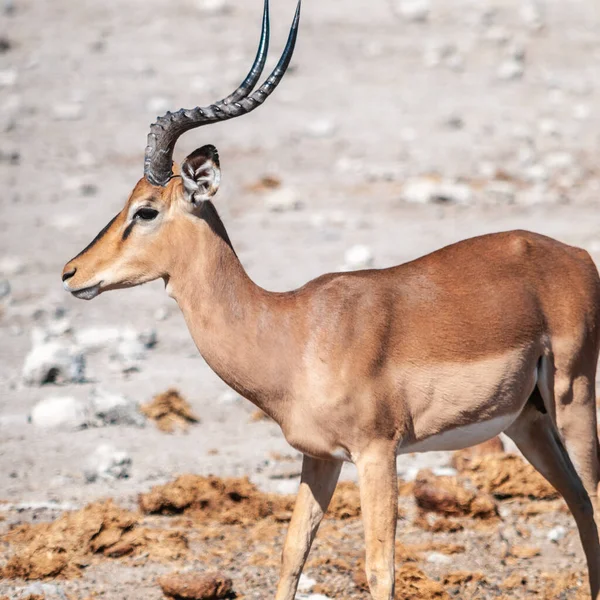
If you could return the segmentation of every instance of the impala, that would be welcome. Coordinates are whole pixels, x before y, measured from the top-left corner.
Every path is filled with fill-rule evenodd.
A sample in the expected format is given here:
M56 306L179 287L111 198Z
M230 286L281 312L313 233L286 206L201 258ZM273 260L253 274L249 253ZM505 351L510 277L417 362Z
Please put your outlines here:
M104 291L135 286L162 277L169 295L177 301L200 353L222 380L273 418L280 426L288 442L303 454L301 485L284 547L276 600L292 600L314 536L336 486L343 460L357 466L365 534L367 577L373 599L390 600L394 594L394 545L397 517L396 455L416 451L461 449L505 432L534 466L561 492L576 520L587 561L592 598L600 600L600 550L597 527L598 511L599 446L596 429L595 376L599 347L600 278L587 252L537 234L517 230L469 239L397 267L324 275L291 292L273 293L259 287L247 276L211 200L219 188L220 168L216 149L209 145L196 149L179 168L171 162L175 143L182 133L196 127L245 114L261 105L282 79L293 52L299 25L299 3L285 49L271 76L252 94L265 64L269 35L268 5L265 1L261 39L255 61L246 79L230 96L210 106L166 114L150 127L143 174L124 207L85 249L65 266L62 277L65 289L78 298L91 299Z

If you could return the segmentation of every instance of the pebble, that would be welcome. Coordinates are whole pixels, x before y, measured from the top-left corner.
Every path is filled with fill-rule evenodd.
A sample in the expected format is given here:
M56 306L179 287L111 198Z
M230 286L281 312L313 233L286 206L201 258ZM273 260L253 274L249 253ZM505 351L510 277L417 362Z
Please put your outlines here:
M336 130L336 125L334 121L326 118L322 118L312 122L308 124L306 131L311 137L318 138L323 138L332 136Z
M46 398L37 403L32 410L29 417L29 421L37 427L44 428L80 429L86 426L88 419L87 411L84 403L70 396L59 396Z
M229 405L238 404L242 402L243 398L236 392L232 389L226 389L223 393L219 395L218 400L219 404L225 405Z
M520 16L524 24L533 31L539 31L544 28L544 20L541 6L539 2L533 1L525 1L520 8Z
M547 535L547 539L552 542L557 543L565 537L567 532L566 528L562 526L557 526L549 531Z
M25 271L25 265L24 261L20 258L16 256L6 256L6 255L0 258L0 274L8 276L12 276L16 275L21 274Z
M11 87L15 85L17 81L18 74L15 69L8 69L4 70L0 70L0 87Z
M513 80L520 79L524 73L524 65L523 61L513 58L509 58L502 62L499 66L496 73L497 78L501 80Z
M368 245L358 244L347 249L344 255L344 270L357 270L372 267L374 263L374 257L372 251Z
M282 212L299 210L302 206L302 203L296 190L289 187L280 187L269 192L265 195L264 204L267 209L273 212Z
M59 121L73 121L80 120L83 116L83 104L78 102L70 102L68 103L57 103L52 106L52 113L55 119Z
M493 180L486 184L483 190L483 195L487 201L493 204L514 204L516 200L516 188L514 184L508 181L500 180Z
M61 587L55 584L36 582L25 586L21 591L19 598L25 599L30 598L42 598L45 600L67 600L67 597Z
M80 349L71 344L55 340L35 344L32 350L27 354L22 371L22 375L25 385L38 386L48 383L60 383L81 382L85 381L85 358Z
M297 589L300 592L309 592L316 585L317 581L314 579L309 577L303 573L300 577Z
M161 115L167 112L172 105L171 99L167 98L158 96L150 98L146 104L147 111L153 114Z
M426 177L418 177L408 181L404 186L402 194L402 199L407 202L420 204L433 203L446 203L467 204L471 202L472 198L472 190L468 185L450 180L437 181Z
M444 554L436 552L434 552L427 555L427 562L434 564L443 565L448 565L452 563L452 558Z
M101 444L89 458L84 473L86 481L90 483L99 479L106 480L128 478L130 475L132 461L130 456L126 452L117 450L112 444Z
M169 311L168 309L164 307L159 307L154 313L154 319L157 321L165 321L169 316Z
M10 283L7 279L0 279L0 300L9 296L11 292L11 288Z
M146 423L146 418L139 411L138 404L122 395L110 392L101 388L94 388L90 394L89 401L89 412L90 416L89 421L89 426L99 427L113 425L127 425L139 427L144 427Z
M225 0L197 0L196 5L199 12L204 15L221 15L226 14L231 11L231 7L229 3Z
M430 0L394 0L393 7L396 14L406 20L412 22L423 22L427 21L430 15Z

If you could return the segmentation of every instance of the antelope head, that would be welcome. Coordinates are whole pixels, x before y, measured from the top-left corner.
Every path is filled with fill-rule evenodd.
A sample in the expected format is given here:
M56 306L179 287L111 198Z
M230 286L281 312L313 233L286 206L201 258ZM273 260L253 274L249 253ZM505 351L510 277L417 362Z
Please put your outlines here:
M265 65L269 41L269 0L265 0L260 42L254 62L247 76L238 88L227 97L209 106L168 112L151 126L145 153L144 175L135 186L122 210L103 228L89 245L65 265L62 275L64 288L78 298L90 300L105 291L135 286L160 278L168 282L170 266L177 260L185 260L185 256L174 252L178 239L184 239L191 220L202 218L207 203L218 190L220 179L220 168L217 150L213 145L205 145L188 156L180 167L173 164L172 156L177 139L186 131L200 126L233 118L250 112L262 104L280 82L291 60L297 35L300 11L299 1L286 45L278 64L262 85L252 94Z

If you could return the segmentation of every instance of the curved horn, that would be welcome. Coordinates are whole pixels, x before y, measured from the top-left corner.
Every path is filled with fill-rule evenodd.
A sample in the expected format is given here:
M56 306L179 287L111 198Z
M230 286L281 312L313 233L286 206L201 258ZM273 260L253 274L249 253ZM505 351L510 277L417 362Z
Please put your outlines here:
M237 90L221 101L207 107L197 107L193 109L181 109L175 113L168 112L150 127L145 155L144 168L144 176L151 184L164 186L172 176L172 158L174 147L179 137L188 130L207 124L230 119L248 113L262 104L280 82L291 60L297 36L301 4L299 0L286 45L278 63L267 79L255 92L248 96L259 77L266 57L266 50L268 43L268 0L265 0L265 11L261 40L255 61L247 77Z

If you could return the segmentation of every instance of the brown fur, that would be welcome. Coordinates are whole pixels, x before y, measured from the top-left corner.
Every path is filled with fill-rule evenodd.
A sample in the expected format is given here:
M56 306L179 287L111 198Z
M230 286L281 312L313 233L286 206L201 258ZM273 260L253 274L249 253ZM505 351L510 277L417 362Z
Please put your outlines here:
M305 454L303 482L286 544L277 600L292 600L311 542L336 483L342 458L358 465L366 533L368 578L375 600L393 598L393 558L396 500L395 455L419 444L436 444L454 433L480 423L483 428L473 436L494 437L503 427L520 444L535 466L564 494L576 517L587 555L593 598L600 599L600 550L593 513L597 511L598 460L594 384L599 345L600 278L586 252L533 232L517 231L482 236L454 244L411 262L393 268L323 275L291 293L271 293L257 286L247 276L211 203L192 207L177 176L164 189L139 181L125 207L102 238L65 266L70 291L101 283L100 291L134 285L162 277L171 296L177 300L202 357L224 381L276 420L290 444ZM161 210L156 224L134 226L127 240L121 238L133 210L142 203ZM540 444L549 449L542 465L534 451L538 434L530 423L540 423ZM547 416L527 404L537 385Z

